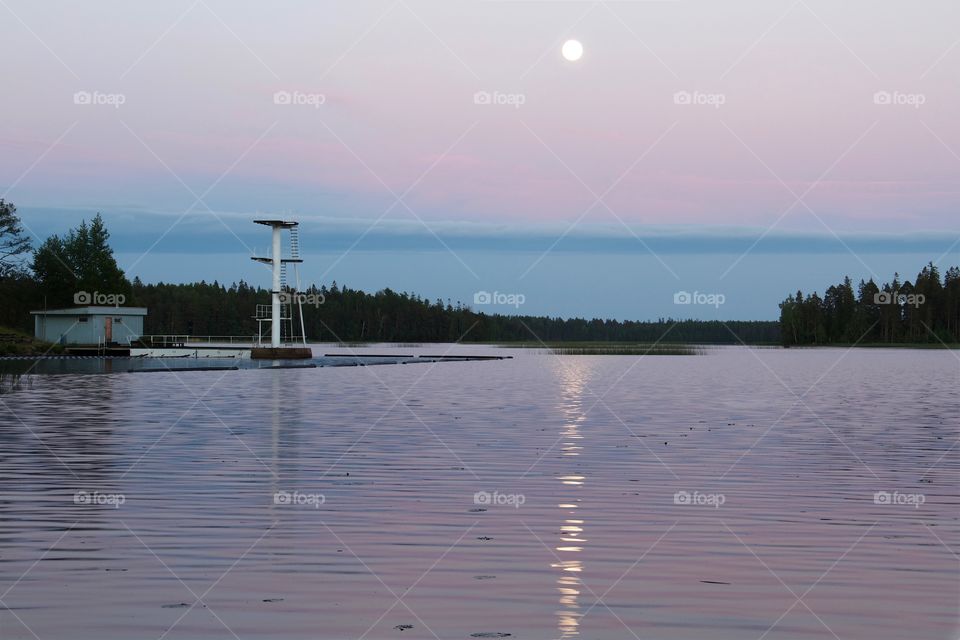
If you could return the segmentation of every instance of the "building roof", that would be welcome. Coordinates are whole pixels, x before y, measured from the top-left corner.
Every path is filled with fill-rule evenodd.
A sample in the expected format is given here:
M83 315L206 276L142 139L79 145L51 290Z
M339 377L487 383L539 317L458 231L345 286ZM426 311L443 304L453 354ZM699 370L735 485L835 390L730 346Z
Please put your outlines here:
M36 315L71 316L85 315L89 316L93 315L114 316L147 316L147 308L143 307L125 307L103 306L84 306L79 307L30 311L31 314Z

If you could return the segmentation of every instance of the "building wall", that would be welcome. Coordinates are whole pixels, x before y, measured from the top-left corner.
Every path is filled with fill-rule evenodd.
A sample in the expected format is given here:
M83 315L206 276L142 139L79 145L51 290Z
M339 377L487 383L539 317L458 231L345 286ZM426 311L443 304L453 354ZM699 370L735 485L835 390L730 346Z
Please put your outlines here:
M79 345L91 345L101 343L105 337L105 319L110 316L104 314L84 316L39 315L35 316L35 337L49 342ZM131 339L140 336L143 331L143 316L113 316L112 342L127 345ZM82 322L79 318L86 318L86 322ZM121 323L116 322L117 318L121 318Z

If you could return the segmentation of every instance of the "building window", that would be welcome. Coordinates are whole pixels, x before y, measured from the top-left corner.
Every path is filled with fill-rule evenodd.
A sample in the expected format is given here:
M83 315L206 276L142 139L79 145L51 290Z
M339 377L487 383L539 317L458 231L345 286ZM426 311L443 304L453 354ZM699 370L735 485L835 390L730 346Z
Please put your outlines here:
M83 323L85 323L89 321L89 317L85 316L82 316L78 317L78 322Z

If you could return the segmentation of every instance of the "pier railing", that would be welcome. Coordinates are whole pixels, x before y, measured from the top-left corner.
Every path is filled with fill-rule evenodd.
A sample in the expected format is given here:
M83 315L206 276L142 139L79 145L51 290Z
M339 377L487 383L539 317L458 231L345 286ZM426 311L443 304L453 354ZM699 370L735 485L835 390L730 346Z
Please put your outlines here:
M187 344L206 343L220 343L249 345L253 342L251 336L184 335L164 334L157 334L153 335L144 335L140 336L139 341L145 345L157 347L174 347L183 346Z

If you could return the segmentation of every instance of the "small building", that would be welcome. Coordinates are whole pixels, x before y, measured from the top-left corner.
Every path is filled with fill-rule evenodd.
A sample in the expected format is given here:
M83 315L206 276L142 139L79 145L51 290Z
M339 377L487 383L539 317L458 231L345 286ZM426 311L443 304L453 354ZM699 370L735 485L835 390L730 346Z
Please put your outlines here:
M35 337L43 341L65 345L108 345L113 344L128 345L142 335L144 318L147 314L147 309L143 307L84 306L71 308L31 311L35 321Z

